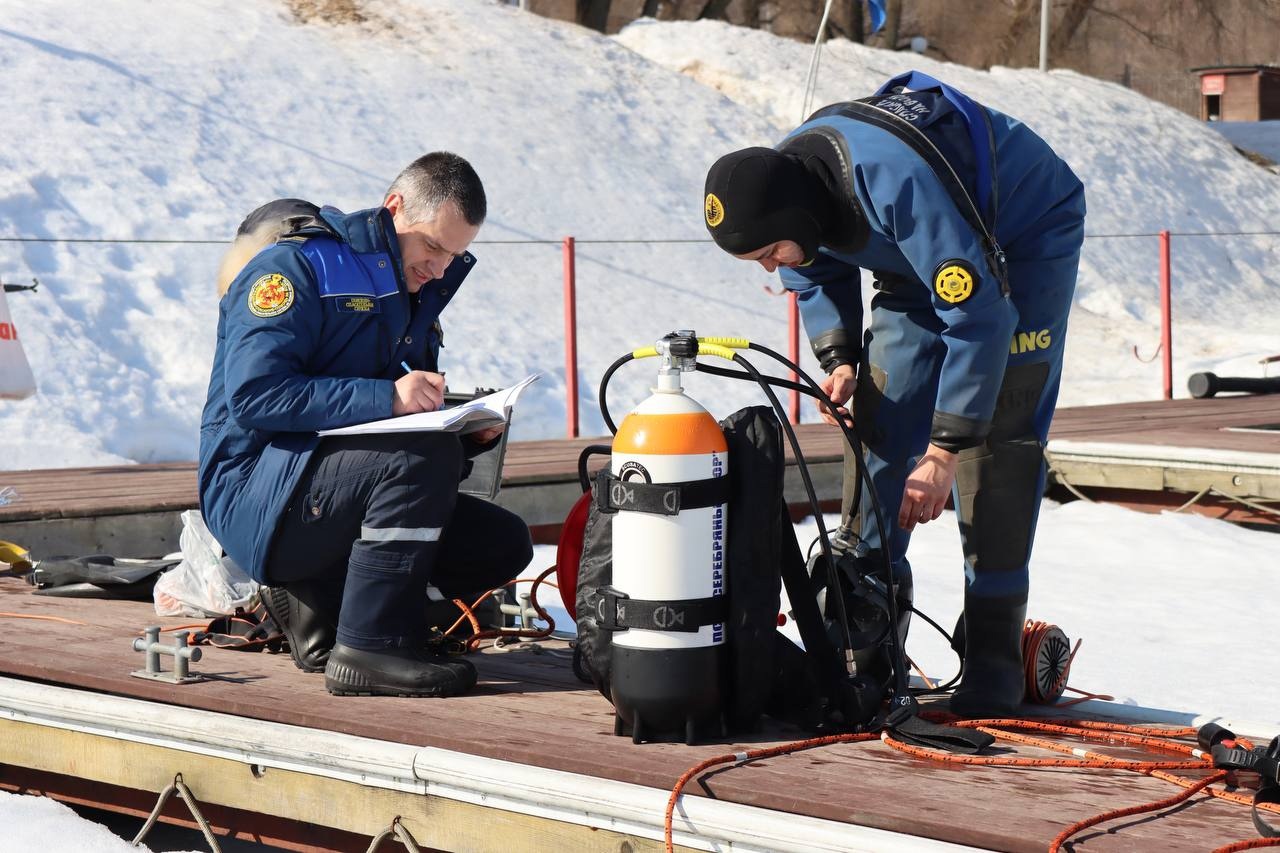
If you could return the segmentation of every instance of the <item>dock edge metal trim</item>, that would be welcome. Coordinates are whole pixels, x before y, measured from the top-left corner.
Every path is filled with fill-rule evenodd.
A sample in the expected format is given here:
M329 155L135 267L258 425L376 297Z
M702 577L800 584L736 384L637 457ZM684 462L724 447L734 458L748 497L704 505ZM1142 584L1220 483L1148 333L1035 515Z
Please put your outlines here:
M369 786L428 795L658 840L663 839L663 816L670 791L430 747L421 747L56 686L0 676L0 718L342 780ZM683 797L676 811L675 844L707 851L840 851L844 853L962 851L976 849L947 842L695 796Z

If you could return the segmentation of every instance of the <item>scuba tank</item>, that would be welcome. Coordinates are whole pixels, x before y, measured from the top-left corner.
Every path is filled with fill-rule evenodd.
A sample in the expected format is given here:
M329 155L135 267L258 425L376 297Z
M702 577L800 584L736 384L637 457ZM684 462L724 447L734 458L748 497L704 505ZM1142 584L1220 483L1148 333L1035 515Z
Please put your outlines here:
M612 584L601 589L596 614L605 630L613 630L610 696L616 711L616 733L630 733L637 742L657 734L679 733L690 743L704 730L723 732L723 699L726 604L726 538L728 521L728 459L726 439L715 419L683 390L680 373L694 369L695 346L686 353L681 343L692 344L692 332L683 339L665 339L657 344L662 360L653 392L622 421L613 442L609 475L596 478L595 500L602 509L614 512Z
M773 388L792 388L835 405L796 364L766 347L740 338L702 338L683 330L618 358L601 377L599 400L604 423L615 435L612 447L588 446L579 458L579 479L590 487L571 511L556 559L562 594L571 589L577 629L574 670L615 705L615 735L629 734L634 742L678 739L692 745L701 737L754 732L764 714L822 733L888 729L915 742L975 751L992 740L991 735L935 726L916 717L918 705L908 686L894 596L883 596L886 618L859 638L852 633L844 595L826 596L826 628L812 574L823 573L827 589L843 589L812 481L798 441ZM681 387L681 373L695 370L757 383L771 406L747 407L718 423ZM657 385L617 428L608 413L606 389L613 372L634 359L661 357ZM821 552L807 569L784 501L783 435L789 443L818 526ZM857 641L886 642L893 679L887 704L881 683L856 673L855 652ZM793 372L798 381L763 375L735 349L764 353ZM779 633L779 588L785 584L803 649ZM611 454L610 465L589 478L587 459L604 451ZM740 371L697 364L699 354L730 360ZM867 490L881 528L884 517L873 491ZM861 455L856 434L846 425L841 429ZM879 567L886 583L892 574L887 559Z

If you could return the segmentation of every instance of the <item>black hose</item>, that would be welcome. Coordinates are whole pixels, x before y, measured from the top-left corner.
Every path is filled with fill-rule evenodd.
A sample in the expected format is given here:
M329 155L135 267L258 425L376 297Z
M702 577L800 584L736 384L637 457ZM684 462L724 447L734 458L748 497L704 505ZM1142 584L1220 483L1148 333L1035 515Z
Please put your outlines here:
M737 379L747 381L755 381L755 378L745 371L736 371L698 363L695 371L726 378ZM778 377L761 374L762 380L772 386L810 395L810 391L807 386Z
M605 424L611 434L616 434L617 429L608 412L606 393L608 384L612 376L621 366L635 358L634 353L628 353L612 363L603 375L599 386L598 395L600 410Z
M836 416L836 406L829 396L790 359L760 344L750 343L748 348L764 353L785 365L810 386L810 393L828 406L853 450L858 478L866 484L881 543L880 553L887 595L895 676L894 693L910 705L911 699L909 680L905 665L906 655L898 631L891 628L897 625L898 611L892 567L889 555L889 540L882 507L863 458L861 441L854 428L848 425L844 419ZM820 513L815 507L819 524L819 534L824 538L823 553L831 563L830 551ZM830 590L843 603L839 585ZM851 513L859 507L860 495L851 508Z
M836 565L831 553L829 537L826 532L821 509L807 464L794 429L786 416L785 410L773 389L756 368L739 353L735 353L733 360L741 366L756 380L774 408L793 451L799 472L817 524L823 553L827 568L829 589L834 590L838 620L841 627L846 655L852 651L852 636L843 596L839 592L841 588L839 584Z
M791 444L815 517L828 573L829 595L834 595L847 651L852 647L851 632L836 568L820 507L798 440L782 406L771 386L789 387L813 397L824 403L834 415L837 407L828 395L797 365L781 354L760 344L750 343L749 348L769 356L787 367L806 384L802 385L773 377L765 377L738 353L732 359L743 366L746 376L733 371L701 365L696 368L710 374L756 381L769 399ZM852 512L860 506L862 485L866 484L881 541L881 562L886 586L895 677L894 691L900 710L914 705L905 664L906 656L896 626L898 610L884 514L863 457L862 443L854 428L837 416L837 422L854 455L857 474ZM636 356L629 352L612 363L602 377L598 394L602 417L610 432L616 434L617 429L608 412L606 393L608 383L615 371Z

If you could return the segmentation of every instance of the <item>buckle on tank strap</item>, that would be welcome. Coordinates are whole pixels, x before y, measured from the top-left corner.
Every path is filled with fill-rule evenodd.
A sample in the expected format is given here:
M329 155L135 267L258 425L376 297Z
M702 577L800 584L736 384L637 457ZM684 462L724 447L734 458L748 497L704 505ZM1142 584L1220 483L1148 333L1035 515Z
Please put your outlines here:
M602 630L611 631L637 629L683 633L696 633L703 627L727 622L729 614L729 600L723 595L697 599L671 600L652 600L634 599L612 587L607 586L599 588L594 604L597 622Z
M729 489L728 477L716 477L700 480L669 483L647 483L633 480L624 482L607 470L600 470L592 482L593 502L599 512L608 514L623 510L670 516L678 515L682 509L706 508L729 502Z

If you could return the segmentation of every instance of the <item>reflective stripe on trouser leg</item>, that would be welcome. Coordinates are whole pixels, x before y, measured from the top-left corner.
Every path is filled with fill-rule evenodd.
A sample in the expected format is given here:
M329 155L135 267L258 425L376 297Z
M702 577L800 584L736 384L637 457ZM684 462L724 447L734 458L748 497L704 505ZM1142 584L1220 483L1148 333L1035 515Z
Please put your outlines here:
M426 637L424 619L428 582L439 552L442 533L452 517L462 465L462 451L458 438L451 434L426 433L405 436L403 449L390 456L384 475L371 494L361 527L361 538L352 546L338 631L338 642L356 648L370 649L420 646Z
M402 541L435 542L439 540L443 529L439 527L421 528L405 528L401 527L377 528L362 526L361 531L361 539L373 541Z

